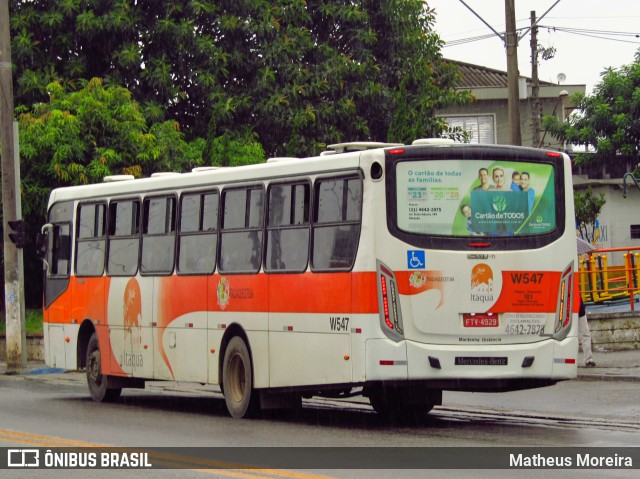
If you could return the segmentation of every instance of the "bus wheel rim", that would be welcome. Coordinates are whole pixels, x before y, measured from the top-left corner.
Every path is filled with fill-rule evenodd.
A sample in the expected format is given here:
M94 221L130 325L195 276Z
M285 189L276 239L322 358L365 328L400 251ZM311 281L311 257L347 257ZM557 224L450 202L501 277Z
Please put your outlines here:
M89 369L89 379L96 384L101 384L100 359L100 355L99 351L94 351L89 358L88 371Z
M230 391L234 401L241 402L246 393L246 374L244 361L240 354L234 354L230 362L230 373L231 378Z

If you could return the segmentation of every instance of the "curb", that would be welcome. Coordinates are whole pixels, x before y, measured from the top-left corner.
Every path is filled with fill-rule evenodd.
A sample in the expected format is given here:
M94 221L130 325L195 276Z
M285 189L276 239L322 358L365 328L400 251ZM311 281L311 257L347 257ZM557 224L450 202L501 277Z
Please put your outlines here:
M621 374L622 375L610 374L578 374L577 380L584 381L615 381L636 382L640 382L640 377L631 375L627 375Z

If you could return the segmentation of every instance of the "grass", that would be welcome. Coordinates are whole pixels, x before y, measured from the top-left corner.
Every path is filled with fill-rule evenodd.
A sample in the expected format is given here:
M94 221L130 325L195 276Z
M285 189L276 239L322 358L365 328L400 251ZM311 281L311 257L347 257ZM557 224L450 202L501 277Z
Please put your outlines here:
M29 309L25 311L25 326L26 334L42 333L42 310L36 309ZM3 317L0 321L0 333L6 333L6 323Z

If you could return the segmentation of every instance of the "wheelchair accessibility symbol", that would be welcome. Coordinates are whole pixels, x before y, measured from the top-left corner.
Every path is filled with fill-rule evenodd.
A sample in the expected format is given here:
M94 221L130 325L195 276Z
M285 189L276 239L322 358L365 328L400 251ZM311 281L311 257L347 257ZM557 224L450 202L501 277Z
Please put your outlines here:
M426 265L425 256L425 252L420 250L411 250L407 252L407 268L410 270L425 269Z

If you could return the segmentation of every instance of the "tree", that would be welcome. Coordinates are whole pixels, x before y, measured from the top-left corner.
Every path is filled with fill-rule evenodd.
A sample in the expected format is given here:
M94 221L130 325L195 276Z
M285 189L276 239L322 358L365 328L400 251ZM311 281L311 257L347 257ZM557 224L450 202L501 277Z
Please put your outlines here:
M574 195L576 222L576 227L579 232L581 237L591 243L597 240L596 234L597 230L596 224L602 208L606 202L603 192L598 196L594 195L590 187L585 193L575 193Z
M40 281L41 263L34 256L34 242L36 234L46 219L46 207L51 190L56 187L101 182L104 176L119 173L126 173L138 176L148 175L155 171L184 171L203 164L204 139L198 139L187 143L176 122L169 120L149 125L141 109L127 89L113 85L105 87L100 79L95 78L88 82L79 82L82 87L77 91L68 91L57 82L48 85L49 101L18 109L21 159L21 181L22 209L28 232L25 250L25 277L33 279L31 287L27 289L27 304L36 305L41 301Z
M377 41L373 47L374 56L380 68L381 83L386 101L378 105L378 110L371 117L385 120L376 124L372 129L376 138L386 138L390 141L408 143L417 138L426 137L439 137L449 128L444 119L435 117L436 110L472 102L472 94L468 91L456 91L455 86L459 77L457 66L444 60L441 54L442 41L433 28L435 17L434 9L426 8L422 0L389 0L385 1L365 0Z
M169 117L178 122L187 139L206 138L209 147L216 141L258 141L269 155L298 156L317 153L326 143L358 139L404 141L440 133L446 126L434 116L435 109L468 100L468 94L455 91L455 67L442 60L440 53L441 41L433 31L434 15L420 0L218 0L139 0L134 3L123 0L12 0L12 49L15 62L16 105L27 105L48 100L46 86L55 80L65 88L74 89L79 79L103 78L105 83L127 87L149 121L160 122Z
M423 2L416 0L339 0L309 0L305 2L285 1L273 2L262 23L270 28L257 28L249 41L260 54L245 58L240 72L229 62L229 73L235 79L244 78L244 82L230 85L225 91L228 96L215 107L209 127L209 141L229 132L237 125L252 125L252 130L270 154L292 156L315 154L327 143L363 139L409 142L418 137L440 135L446 128L445 122L434 117L436 109L470 101L469 92L456 92L457 69L442 59L440 53L441 41L432 29L434 18L432 11L424 8ZM244 12L250 17L236 23L242 25L249 23L252 13Z
M140 104L147 106L160 106L154 112L162 112L163 118L175 118L191 137L204 136L211 107L209 96L216 85L222 84L228 54L217 45L219 2L179 0L141 0L135 3L124 0L66 0L55 2L44 0L12 0L11 8L12 49L16 66L16 104L28 105L36 101L45 101L47 84L57 81L64 85L73 84L78 79L103 78L105 82L119 84L129 89Z
M595 149L595 157L590 161L601 162L609 158L618 156L626 160L631 159L634 166L640 158L640 50L635 56L635 61L631 64L623 66L617 69L609 68L602 74L601 81L596 86L592 95L575 94L572 98L578 110L562 123L552 116L544 116L543 125L551 134L568 143L587 146ZM577 164L586 161L588 155L582 154L577 157Z
M101 79L95 78L83 84L81 89L69 92L58 83L52 83L48 85L49 102L36 104L30 109L20 108L19 121L21 144L23 207L25 215L36 214L44 218L48 196L53 187L101 182L104 176L117 173L130 174L138 177L158 171L183 171L202 164L203 140L186 143L176 121L167 121L149 126L138 104L131 97L131 93L126 88L115 86L104 86Z

